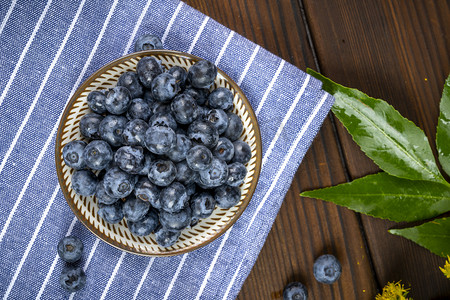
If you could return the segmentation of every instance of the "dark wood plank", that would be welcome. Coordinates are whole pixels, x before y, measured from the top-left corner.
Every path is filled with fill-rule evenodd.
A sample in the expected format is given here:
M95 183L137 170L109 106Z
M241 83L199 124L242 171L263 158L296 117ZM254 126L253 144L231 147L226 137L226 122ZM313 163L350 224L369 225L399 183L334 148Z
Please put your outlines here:
M285 285L297 279L307 285L311 299L373 299L376 292L376 282L370 264L370 260L358 219L355 213L328 203L310 199L301 199L299 195L300 191L337 184L346 181L346 176L338 148L338 142L330 118L328 118L304 160L287 195L272 229L253 269L242 288L239 299L280 299ZM252 1L226 0L222 2L210 1L187 1L187 3L302 69L307 66L315 68L315 58L309 43L300 4L297 0L287 1L256 0ZM324 253L333 253L341 260L344 272L337 284L327 285L317 283L312 274L312 268L315 258Z
M322 73L341 84L357 88L372 96L384 99L423 129L434 147L435 131L438 115L439 103L444 81L450 70L450 1L412 1L304 0L307 14ZM406 239L390 235L386 230L396 225L394 223L363 216L362 218L378 279L382 283L401 280L411 287L411 296L415 299L434 299L450 297L450 283L437 268L445 261ZM347 165L351 178L357 178L379 170L359 149L343 127L339 125L338 129L344 152Z

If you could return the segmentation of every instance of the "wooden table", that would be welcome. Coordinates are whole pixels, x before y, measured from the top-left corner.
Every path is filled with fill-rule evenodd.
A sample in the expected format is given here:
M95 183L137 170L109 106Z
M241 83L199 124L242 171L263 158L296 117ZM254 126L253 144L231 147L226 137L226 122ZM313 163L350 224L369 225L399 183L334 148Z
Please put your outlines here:
M444 82L450 71L450 1L446 0L267 0L188 0L188 4L303 70L310 67L346 86L357 88L374 97L384 99L424 130L434 148L435 135L441 94ZM238 299L281 299L284 286L292 281L301 281L307 286L311 299L373 299L387 282L400 280L411 289L410 296L416 299L450 299L450 281L437 269L444 264L444 260L408 240L389 234L386 230L399 224L358 214L345 208L318 200L298 197L301 191L334 185L380 171L360 150L337 119L330 114L300 166L271 231L254 267L241 290ZM332 253L339 258L343 266L342 278L333 285L318 284L311 273L315 258L324 253Z

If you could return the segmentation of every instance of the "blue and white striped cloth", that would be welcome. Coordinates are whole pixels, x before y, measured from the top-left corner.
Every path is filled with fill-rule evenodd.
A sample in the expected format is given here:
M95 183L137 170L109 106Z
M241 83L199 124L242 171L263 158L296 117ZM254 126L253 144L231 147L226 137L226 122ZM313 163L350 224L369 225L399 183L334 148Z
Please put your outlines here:
M72 1L44 0L36 1L14 0L10 1L0 0L0 265L0 294L5 299L228 299L235 298L252 267L264 242L299 164L333 103L333 98L321 90L321 84L300 70L183 3L176 0L131 0ZM54 162L54 147L56 130L65 105L78 86L99 67L125 54L132 52L135 38L145 33L152 33L161 37L165 48L189 52L214 62L241 86L255 110L261 128L263 156L260 180L250 205L232 228L214 242L199 250L180 256L165 258L148 258L122 252L100 241L77 220L67 204L59 187ZM59 287L58 279L63 265L56 252L56 245L62 237L71 234L80 237L86 245L82 263L88 279L85 289L70 295Z

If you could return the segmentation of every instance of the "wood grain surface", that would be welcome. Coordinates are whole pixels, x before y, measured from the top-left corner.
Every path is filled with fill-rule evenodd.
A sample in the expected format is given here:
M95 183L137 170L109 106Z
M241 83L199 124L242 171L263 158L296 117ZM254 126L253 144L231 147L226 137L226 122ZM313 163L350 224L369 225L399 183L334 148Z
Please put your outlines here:
M372 96L386 100L424 130L434 148L435 132L443 83L450 71L450 0L411 1L362 0L231 0L215 1L188 0L188 4L303 70L310 67L344 85L357 88ZM357 214L347 209L318 200L298 197L301 191L342 183L379 170L359 149L337 119L330 114L300 166L265 244L239 295L238 299L281 299L284 286L292 281L301 281L308 287L309 299L372 299L388 281L401 281L411 289L410 296L415 299L450 299L450 283L438 269L445 261L423 248L401 237L390 235L386 230L401 225ZM342 278L333 285L319 284L313 277L312 268L315 258L324 253L336 254L343 266Z

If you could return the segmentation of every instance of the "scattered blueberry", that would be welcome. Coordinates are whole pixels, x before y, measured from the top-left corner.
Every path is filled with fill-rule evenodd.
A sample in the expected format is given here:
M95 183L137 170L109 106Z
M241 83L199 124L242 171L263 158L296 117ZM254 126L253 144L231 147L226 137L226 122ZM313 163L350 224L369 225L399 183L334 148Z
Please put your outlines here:
M243 124L239 116L233 113L228 113L228 126L223 135L231 141L233 142L237 140L241 135L243 131Z
M205 146L208 148L212 148L216 146L219 138L219 135L217 130L211 123L197 120L190 124L188 128L188 135L190 139L197 143Z
M301 283L299 282L291 282L284 288L283 295L283 300L307 300L308 294L306 287Z
M154 231L157 227L159 224L158 215L153 209L149 209L145 216L144 217L138 221L134 222L129 220L127 220L127 224L130 231L134 234L140 236L144 236L148 235Z
M163 73L163 69L160 61L159 61L155 58L151 56L146 56L141 59L138 63L136 68L139 79L142 85L146 88L151 89L152 82L155 77L162 73Z
M122 74L121 75L118 80L117 85L118 86L122 86L126 88L127 88L131 95L131 99L143 97L144 93L143 87L142 86L139 81L139 79L137 73L129 71Z
M160 246L165 247L169 247L176 243L181 233L180 231L174 231L161 227L159 227L159 228L155 230L155 237L156 241Z
M185 69L179 66L173 66L166 72L172 75L176 80L176 82L180 90L184 90L186 85L187 73Z
M158 160L153 162L150 168L149 172L148 177L150 181L158 186L164 187L170 185L174 180L176 176L176 171L177 173L176 167L172 161L168 160Z
M189 199L185 189L184 185L178 182L174 182L162 190L160 195L162 207L162 209L168 212L173 213L180 211L184 208Z
M219 87L212 92L211 93L208 98L208 105L212 108L221 109L225 111L226 111L230 110L233 106L233 93L228 89L224 87Z
M190 67L188 71L188 79L192 86L196 88L209 88L213 83L215 79L217 74L217 70L216 66L212 63L206 60L200 60Z
M80 290L85 286L86 282L86 276L82 268L78 266L66 265L63 269L59 279L60 285L62 288L69 292L75 292Z
M126 124L123 130L122 136L124 145L139 146L145 146L145 134L149 127L147 123L143 120L139 119L133 119Z
M193 217L202 218L206 218L210 216L215 208L216 202L214 198L210 193L206 192L202 192L194 195L192 197L190 201L190 207L192 211L192 215Z
M108 195L112 197L123 198L131 194L135 186L136 180L136 176L128 173L122 170L119 167L115 166L107 170L107 171L103 179L103 183L105 191Z
M152 113L151 109L150 108L150 104L145 100L141 98L133 98L131 102L130 107L129 107L126 115L129 120L138 119L145 120L143 121L148 121Z
M239 188L226 185L222 185L222 186L216 188L215 190L214 197L216 201L218 207L225 209L228 209L239 203L241 197L241 193Z
M150 204L148 201L144 201L131 195L127 197L127 199L123 205L123 209L124 217L128 220L126 221L136 222L142 219L146 214L150 208Z
M100 138L99 129L100 124L102 121L104 117L101 115L94 113L90 113L85 115L80 119L80 126L79 124L80 133L85 137L89 139L98 139Z
M88 170L76 170L73 174L71 179L72 187L75 193L81 196L93 196L95 193L96 187L98 183L98 179L97 177L92 171Z
M188 139L186 135L182 134L177 134L176 137L176 142L174 146L170 149L166 155L174 162L177 163L183 161L186 157L186 155L189 149L192 148L192 142Z
M213 156L210 150L204 146L202 145L196 145L189 150L186 155L186 160L187 164L192 170L197 171L201 171L206 169L210 167L212 162Z
M88 94L87 101L89 108L94 112L100 114L102 114L107 112L105 105L106 96L103 92L99 91L93 91Z
M114 224L118 223L122 220L124 216L123 209L123 203L120 199L120 201L116 201L115 203L108 205L109 204L98 203L98 209L99 207L98 213L100 217L110 224Z
M162 208L160 195L160 188L156 185L151 182L148 178L143 177L139 179L139 180L136 184L134 191L135 196L140 199L144 201L148 201L153 207L157 209L161 209Z
M244 181L247 171L246 167L242 163L236 162L233 163L229 165L228 166L228 177L226 183L227 184L231 186L240 186Z
M221 186L227 182L228 174L228 168L226 163L222 160L218 159L214 157L212 160L211 166L208 168L199 172L199 182L206 186L210 188L215 187Z
M82 242L78 237L72 236L67 236L62 239L59 242L57 247L57 251L60 258L66 262L71 263L77 262L81 258L84 247L83 243Z
M214 156L225 161L225 162L229 162L234 156L234 146L232 142L228 139L224 137L220 137L218 142L216 146L214 148L212 152Z
M99 129L100 135L103 140L107 142L114 147L120 147L123 143L123 132L127 123L128 123L128 119L122 116L112 115L106 115L100 124Z
M85 162L88 167L94 170L100 170L104 169L109 165L113 158L113 152L109 144L102 140L93 140L86 146L83 152L83 157Z
M189 206L186 206L184 209L178 212L174 213L170 213L166 211L162 210L159 214L159 220L162 226L167 229L170 230L181 230L185 228L190 225L192 214L191 210Z
M131 95L129 91L126 87L120 86L116 86L108 91L105 102L105 106L108 112L112 114L119 115L125 113L131 105Z
M169 111L170 112L155 112L153 116L150 118L149 125L150 127L157 126L162 126L171 128L172 130L176 130L177 126L177 124L172 113ZM169 109L170 111L170 106L169 105Z
M171 74L167 73L161 73L154 78L151 84L151 87L153 98L154 99L161 102L170 102L171 99L175 97L175 95L179 92L179 88L177 84L176 79Z
M176 181L180 182L186 186L196 182L198 178L198 172L195 171L190 168L185 160L182 161L177 163L176 166L177 170Z
M66 165L77 170L83 169L86 165L83 156L83 151L87 144L83 141L78 140L74 140L72 141L71 141L65 145L62 151L63 157L63 159Z
M161 41L157 36L150 34L146 34L141 36L136 40L135 45L135 52L146 50L163 49L163 46Z
M245 142L240 140L238 140L233 143L234 147L234 156L232 160L232 162L239 162L243 164L245 164L250 160L252 155L250 146Z
M340 277L342 272L342 268L340 263L335 256L329 254L325 254L316 259L314 263L313 270L313 274L317 281L327 284L331 284L337 281Z
M166 153L175 146L177 141L177 137L175 133L171 128L163 126L152 126L146 131L145 138L145 145L149 151L155 154L161 155Z
M223 133L224 133L228 126L228 116L223 109L213 109L208 112L206 116L206 120L210 122L217 130L219 134L219 135Z
M139 172L144 166L145 159L144 156L143 148L138 146L122 146L115 152L114 157L115 162L118 167L124 171L131 174L138 174Z
M180 94L174 98L171 104L171 110L173 114L176 121L181 124L189 124L193 122L198 116L198 107L195 101L190 95L186 94Z

